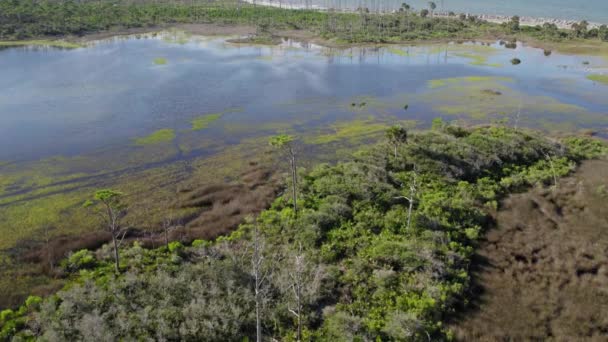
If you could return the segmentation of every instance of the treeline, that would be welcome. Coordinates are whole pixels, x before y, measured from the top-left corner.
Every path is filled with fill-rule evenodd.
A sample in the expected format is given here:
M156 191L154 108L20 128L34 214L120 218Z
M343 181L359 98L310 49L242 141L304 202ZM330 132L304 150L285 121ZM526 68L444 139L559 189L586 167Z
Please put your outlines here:
M489 223L489 212L495 211L506 194L536 185L557 186L556 179L571 172L580 160L607 155L608 146L591 138L570 138L557 143L536 133L503 127L459 128L435 119L432 131L412 134L397 126L388 130L386 142L355 153L352 159L333 166L321 164L308 172L299 171L287 184L290 189L257 218L247 221L231 235L212 242L198 240L187 247L176 241L163 248L148 250L137 244L120 249L121 264L117 273L113 247L108 245L96 251L81 251L73 254L61 265L74 279L61 291L45 300L31 296L18 311L7 310L0 312L0 340L42 339L51 341L82 340L100 341L131 340L239 341L256 339L290 341L304 340L335 341L449 340L453 337L445 324L456 310L467 304L471 282L471 259L480 236ZM288 153L283 155L291 165L298 141L284 136L272 142Z
M414 10L406 3L395 13L378 13L363 7L352 13L337 11L292 10L260 6L229 0L224 1L182 0L121 0L105 1L83 0L0 0L0 39L15 40L47 36L82 35L87 33L118 29L161 26L179 23L209 23L257 26L261 34L270 34L274 31L287 29L308 30L323 37L349 43L366 42L398 42L429 39L448 39L507 38L521 35L550 40L578 39L583 38L608 40L608 28L589 29L585 23L578 24L571 30L562 30L551 24L535 27L520 27L516 16L511 23L501 25L489 23L472 16L451 14L447 17L436 17L428 9Z

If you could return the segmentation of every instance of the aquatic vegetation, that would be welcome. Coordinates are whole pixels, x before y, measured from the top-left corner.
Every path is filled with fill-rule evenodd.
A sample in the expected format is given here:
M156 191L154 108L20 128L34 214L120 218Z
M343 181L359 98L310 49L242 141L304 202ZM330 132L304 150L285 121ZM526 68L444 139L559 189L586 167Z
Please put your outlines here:
M608 75L592 74L594 75L588 75L587 78L588 79L593 81L596 82L608 85Z
M257 60L266 61L272 61L274 58L274 56L270 55L263 55L265 56L260 56L256 57Z
M223 114L224 113L216 113L212 114L207 114L196 118L192 120L192 130L195 131L202 130L206 128L212 123L219 119Z
M395 48L387 48L387 51L391 53L392 54L399 56L406 57L404 56L409 56L409 52L405 51L401 49Z
M460 84L461 83L473 83L496 82L514 82L514 79L507 77L483 76L469 76L465 77L447 78L441 79L437 79L428 81L428 88L434 89L450 85Z
M166 58L158 57L160 58L155 58L153 62L154 62L155 65L165 65L169 62L168 61Z
M176 137L174 129L160 129L149 135L145 137L137 138L135 140L135 144L141 146L155 144L163 143L172 141Z
M471 78L456 78L429 81L429 87L431 91L419 98L430 105L435 110L444 114L462 116L477 120L485 120L489 118L500 118L504 116L511 116L519 112L526 117L532 113L546 113L568 115L573 114L582 115L588 112L585 109L576 105L561 102L554 98L546 96L536 96L523 93L507 86L512 80L507 78L485 77L475 77Z
M347 140L352 143L366 139L380 136L390 126L384 123L376 122L372 120L355 120L348 122L340 122L331 126L329 134L324 130L317 135L308 136L304 138L304 142L308 144L326 144L343 140Z
M489 57L485 56L468 53L456 53L452 55L454 56L464 58L471 60L469 64L477 66L501 67L502 67L502 65L498 63L487 63Z
M0 47L8 47L31 46L42 46L59 48L68 49L75 49L84 47L84 45L63 40L20 40L22 41L16 40L18 41L0 41Z

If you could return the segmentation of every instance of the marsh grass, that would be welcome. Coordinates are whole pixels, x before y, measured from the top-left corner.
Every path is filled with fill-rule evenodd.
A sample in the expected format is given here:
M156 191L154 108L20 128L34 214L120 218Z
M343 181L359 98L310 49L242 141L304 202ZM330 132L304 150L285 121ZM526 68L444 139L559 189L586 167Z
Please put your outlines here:
M0 41L0 47L16 47L39 46L52 47L56 48L71 49L75 49L84 47L84 45L79 44L62 40L19 40L17 41Z

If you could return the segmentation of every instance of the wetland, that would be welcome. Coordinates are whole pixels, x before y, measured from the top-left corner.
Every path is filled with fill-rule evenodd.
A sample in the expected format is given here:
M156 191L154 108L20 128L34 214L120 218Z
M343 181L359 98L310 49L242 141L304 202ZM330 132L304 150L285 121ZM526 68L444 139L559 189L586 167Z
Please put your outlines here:
M335 161L358 145L379 140L390 125L400 124L412 130L429 128L434 118L466 125L493 124L537 129L555 135L585 132L602 137L608 137L607 56L577 55L546 51L519 43L513 50L498 41L409 45L372 45L332 48L286 38L274 46L231 43L239 36L201 36L173 30L70 44L20 43L0 48L0 147L0 226L4 273L19 281L1 284L3 306L19 303L32 287L48 286L48 280L35 271L21 272L11 265L24 251L43 244L43 240L93 232L97 223L80 206L99 187L121 188L133 201L130 221L136 222L143 231L161 220L155 213L169 203L176 192L187 194L204 185L221 183L246 189L251 184L242 173L266 157L268 137L280 133L298 136L305 167L307 163ZM198 208L183 207L178 214L188 219ZM275 188L263 188L263 198L271 198ZM516 57L522 64L511 64ZM23 293L13 289L22 285Z

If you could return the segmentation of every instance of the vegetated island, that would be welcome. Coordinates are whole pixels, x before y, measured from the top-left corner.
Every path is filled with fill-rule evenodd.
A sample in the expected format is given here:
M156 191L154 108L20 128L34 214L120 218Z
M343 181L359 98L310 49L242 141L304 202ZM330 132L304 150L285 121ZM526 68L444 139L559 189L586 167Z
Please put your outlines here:
M6 40L1 45L22 44L23 40L37 39L38 45L50 38L47 43L52 44L54 39L67 39L71 41L82 41L79 37L92 34L92 38L123 33L138 33L176 25L200 34L233 34L249 36L250 42L265 43L276 43L279 36L313 41L326 45L334 46L369 43L398 43L422 41L460 41L482 39L522 40L550 47L560 44L584 41L590 45L584 52L598 50L598 43L608 41L608 26L585 23L573 23L566 30L552 22L545 22L541 25L531 26L522 25L519 17L515 16L501 23L495 23L473 15L451 13L445 14L435 14L436 5L429 3L429 8L414 9L405 2L398 11L389 13L375 12L367 8L360 8L354 12L343 12L339 9L324 11L312 9L290 9L256 5L245 2L227 0L223 1L149 1L137 2L122 0L109 2L68 0L62 2L47 0L0 1L0 40ZM596 53L606 53L605 49Z
M571 174L583 160L607 157L608 147L604 141L588 137L570 137L558 140L546 138L539 132L496 126L466 128L450 125L437 118L431 131L412 133L399 126L390 127L383 142L361 150L335 165L320 164L308 172L297 171L297 138L280 134L269 141L289 171L284 193L256 217L249 217L236 231L213 240L189 239L165 240L161 248L147 249L137 242L124 246L110 243L97 250L80 250L59 264L69 281L61 291L44 299L31 295L19 309L0 312L0 338L59 340L132 340L136 339L237 341L266 338L280 340L449 340L455 337L448 323L471 301L474 289L472 275L473 258L481 238L490 229L506 195L527 191L531 186L557 188L561 177ZM125 230L121 222L125 209L122 192L106 189L98 191L86 207L108 217L104 227L116 242ZM163 232L185 230L168 219Z

